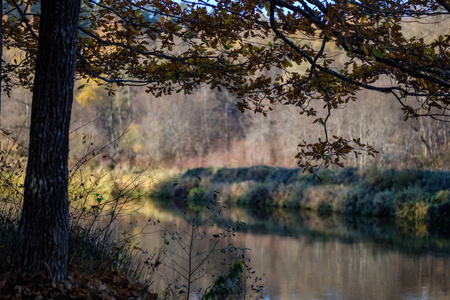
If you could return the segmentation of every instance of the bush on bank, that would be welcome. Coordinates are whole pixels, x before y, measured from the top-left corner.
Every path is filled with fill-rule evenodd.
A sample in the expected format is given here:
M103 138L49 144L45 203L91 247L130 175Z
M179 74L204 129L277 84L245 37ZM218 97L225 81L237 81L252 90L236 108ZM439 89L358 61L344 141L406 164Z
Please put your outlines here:
M450 212L450 172L446 171L376 169L360 170L353 168L320 171L317 175L321 177L321 181L313 174L304 174L298 169L276 168L264 166L257 166L246 168L200 168L189 170L181 175L170 178L160 183L152 193L152 197L160 200L178 202L184 199L193 190L207 194L217 191L221 194L220 199L226 204L231 204L255 206L267 206L305 209L328 213L332 212L370 216L397 217L400 221L409 223L421 220L444 220Z

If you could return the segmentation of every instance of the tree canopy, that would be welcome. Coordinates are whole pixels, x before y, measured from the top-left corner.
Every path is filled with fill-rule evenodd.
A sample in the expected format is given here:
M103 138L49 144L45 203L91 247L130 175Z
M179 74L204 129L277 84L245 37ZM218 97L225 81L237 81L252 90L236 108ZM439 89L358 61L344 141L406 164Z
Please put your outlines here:
M237 108L266 114L277 104L298 106L304 115L313 117L312 121L323 127L323 136L315 142L300 141L298 157L300 167L336 164L342 165L342 158L352 152L366 151L372 155L377 151L356 137L329 136L326 123L334 110L345 108L348 101L357 101L356 93L363 88L395 96L404 112L405 119L426 116L445 121L449 120L449 97L450 77L448 19L450 4L445 0L428 1L422 0L394 1L365 0L331 1L308 0L292 1L275 0L259 1L168 1L109 1L84 0L78 29L77 64L77 77L103 84L114 92L108 84L125 85L145 85L148 91L158 96L175 92L192 93L204 84L219 90L226 89L238 96ZM37 53L37 31L40 15L39 1L29 0L19 1L7 0L4 43L7 49L20 49L23 53L23 60L11 60L4 65L4 89L8 90L17 85L32 87L35 54ZM407 30L411 23L429 24L440 23L443 33L430 36L417 36ZM340 53L346 58L338 59Z

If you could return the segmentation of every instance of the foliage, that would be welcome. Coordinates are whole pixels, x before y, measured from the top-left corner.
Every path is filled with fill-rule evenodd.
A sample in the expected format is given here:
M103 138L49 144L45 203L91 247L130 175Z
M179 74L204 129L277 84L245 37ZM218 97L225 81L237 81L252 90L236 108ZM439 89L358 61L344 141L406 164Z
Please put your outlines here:
M121 236L117 235L117 227L124 215L137 209L140 199L147 194L152 185L152 176L147 167L137 167L126 169L120 166L112 170L102 164L102 156L106 151L107 145L98 146L92 143L86 143L85 137L81 142L85 148L83 157L71 157L69 194L70 216L69 245L69 270L83 274L93 273L97 271L108 272L113 269L120 270L124 275L135 280L141 277L142 270L146 267L144 260L152 261L158 259L157 254L138 255L139 246L134 243L134 236L126 233ZM16 267L17 260L19 228L18 224L23 198L23 177L26 167L22 154L27 150L17 142L17 138L7 135L9 143L2 143L2 154L0 184L1 188L0 215L0 238L2 242L0 248L0 273L9 272ZM20 274L11 272L11 280L16 280Z
M313 122L323 129L322 137L315 142L301 141L297 157L300 166L312 171L321 165L342 164L342 160L352 152L357 156L362 150L373 156L377 151L356 136L344 137L330 134L327 125L333 112L346 107L349 102L356 101L356 91L366 89L394 96L401 105L405 119L425 116L448 121L448 50L450 39L448 32L437 30L425 38L420 31L432 30L432 24L437 23L439 27L447 29L446 17L450 12L449 4L444 0L372 1L305 2L277 1L244 1L222 0L210 4L199 1L97 1L84 0L80 17L77 76L85 81L121 85L146 85L149 92L159 96L176 92L192 93L205 83L218 90L224 88L237 95L241 112L248 109L266 114L278 103L297 106L303 115L313 117ZM19 2L9 0L6 7L7 17L4 21L5 45L7 49L19 49L24 53L22 61L12 60L5 65L5 88L8 92L16 85L31 87L37 42L37 30L39 23L39 1L31 0ZM412 22L418 27L417 34L406 32ZM386 86L378 83L385 77L392 82ZM335 58L341 53L348 56L343 62ZM114 87L110 85L107 89L109 95L115 94ZM90 87L81 85L81 89Z
M23 198L23 185L26 163L26 158L27 148L18 142L19 137L21 132L15 135L1 128L0 145L0 211L7 214L11 218L16 218L20 211L21 203L16 200Z
M146 283L141 276L148 263L156 264L159 258L156 253L145 255L138 255L136 246L130 238L119 240L113 233L114 228L97 227L95 230L91 229L93 223L80 226L72 227L69 232L69 276L62 282L56 283L49 280L41 273L34 275L19 272L16 267L18 248L18 221L17 217L13 219L4 215L4 211L0 210L0 236L1 240L0 253L0 299L16 299L42 297L47 298L64 297L62 298L85 299L91 297L114 297L118 299L156 299L157 295L148 292L148 286L151 274L147 274Z

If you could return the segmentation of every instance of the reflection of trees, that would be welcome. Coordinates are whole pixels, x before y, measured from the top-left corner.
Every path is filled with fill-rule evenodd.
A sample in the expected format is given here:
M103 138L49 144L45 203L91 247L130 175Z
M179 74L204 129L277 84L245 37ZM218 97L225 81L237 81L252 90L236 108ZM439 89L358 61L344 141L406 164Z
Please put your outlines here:
M337 299L359 300L364 299L403 299L407 296L421 296L425 299L445 299L450 287L449 277L450 267L450 260L447 254L449 247L447 240L419 237L396 230L396 225L383 220L348 218L337 216L322 218L312 213L289 212L282 210L250 210L234 208L223 210L223 219L219 219L219 225L237 219L246 223L246 229L230 241L234 246L250 248L246 254L251 260L251 264L258 273L264 273L265 291L275 299L308 299L323 298L327 294ZM165 209L159 208L161 222L174 224L178 227L183 226L183 219L175 214L170 214L170 208ZM155 247L160 237L154 235L147 240L143 239L143 244ZM140 219L146 224L148 217L145 216Z
M224 210L223 219L219 220L219 224L229 222L233 215L239 215L242 221L246 223L244 231L256 235L274 235L293 237L311 242L339 242L349 244L362 243L372 243L378 247L406 253L417 254L437 253L450 257L450 240L437 233L425 233L420 236L410 232L405 232L406 228L400 229L393 220L374 218L367 218L352 216L333 215L329 217L322 217L314 212L294 211L279 209L270 209L266 210L262 208L254 209L233 208L231 211Z
M428 227L429 231L423 232L419 235L414 234L414 231L404 227L399 227L394 220L379 218L368 218L354 216L332 215L328 217L320 216L314 212L260 207L256 209L248 209L240 207L222 208L222 215L215 220L219 227L237 220L247 224L242 231L255 235L274 235L292 237L300 239L305 239L311 242L339 242L351 244L365 242L389 249L406 253L416 254L439 253L446 256L450 256L450 239L433 228ZM159 210L181 217L180 213L184 208L183 202L161 202L157 203Z

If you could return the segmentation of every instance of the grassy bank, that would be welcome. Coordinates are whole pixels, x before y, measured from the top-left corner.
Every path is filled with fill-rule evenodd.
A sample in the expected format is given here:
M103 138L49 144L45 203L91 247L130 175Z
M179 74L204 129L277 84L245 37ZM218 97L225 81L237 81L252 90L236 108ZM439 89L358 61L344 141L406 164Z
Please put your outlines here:
M246 205L256 207L278 207L304 209L316 211L322 214L328 214L333 212L356 215L386 217L395 217L400 221L409 225L419 221L445 222L450 215L450 171L400 170L379 170L375 168L362 171L352 168L348 168L336 170L324 170L316 174L321 177L320 181L316 175L304 174L298 169L275 168L263 166L257 166L248 168L201 168L190 170L180 175L169 178L161 182L151 194L156 200L181 202L190 197L206 197L214 192L219 192L221 201L225 204Z
M100 239L98 235L100 229L89 231L84 228L71 228L69 235L69 268L66 280L56 283L49 280L42 274L33 275L21 272L16 266L18 247L18 220L11 218L0 213L0 299L7 299L122 299L157 299L157 295L148 291L148 287L139 280L144 263L135 259L132 245L123 240L119 241L111 237Z
M52 282L43 274L25 274L18 268L19 238L19 221L23 200L24 178L26 167L25 155L11 150L0 150L1 157L0 162L0 299L153 299L157 299L157 294L149 292L151 288L148 284L152 273L145 272L149 276L144 277L143 273L149 268L146 261L151 263L153 258L158 259L151 253L145 255L137 248L130 233L118 234L118 225L122 216L135 210L141 199L152 186L152 175L144 168L113 168L94 160L92 154L75 161L70 167L69 186L69 208L70 212L68 272L66 279L59 283Z

